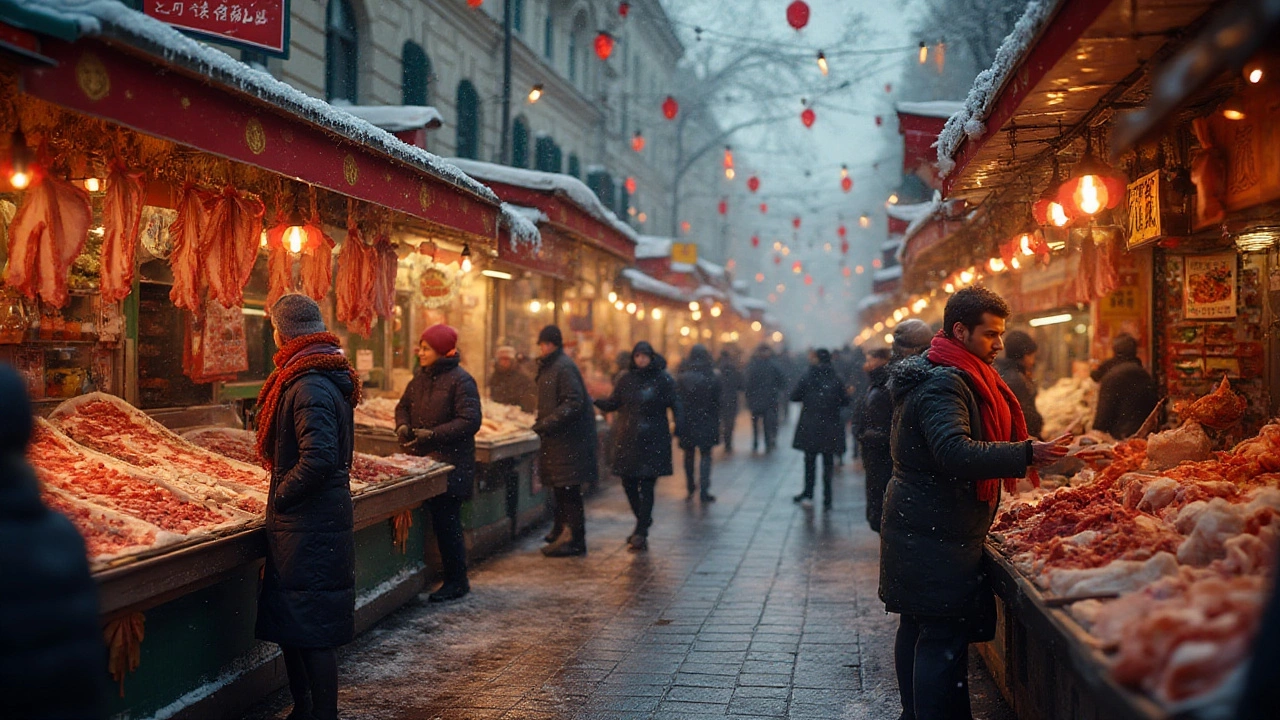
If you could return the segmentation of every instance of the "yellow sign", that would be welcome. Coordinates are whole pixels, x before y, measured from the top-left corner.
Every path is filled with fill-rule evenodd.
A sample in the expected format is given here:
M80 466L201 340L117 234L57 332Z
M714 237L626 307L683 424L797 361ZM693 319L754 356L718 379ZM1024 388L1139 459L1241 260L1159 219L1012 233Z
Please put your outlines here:
M698 249L696 244L692 243L672 243L671 261L674 263L680 263L692 265L697 263L698 255Z
M1128 229L1127 248L1132 249L1138 247L1158 238L1163 234L1161 215L1160 188L1160 171L1157 170L1143 176L1127 186L1128 218Z

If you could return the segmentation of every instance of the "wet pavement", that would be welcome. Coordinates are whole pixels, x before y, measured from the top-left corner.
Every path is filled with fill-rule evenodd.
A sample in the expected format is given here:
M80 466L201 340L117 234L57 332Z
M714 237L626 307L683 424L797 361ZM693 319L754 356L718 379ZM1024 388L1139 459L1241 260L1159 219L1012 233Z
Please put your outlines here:
M687 502L678 450L676 476L660 480L648 552L628 553L624 543L634 524L620 486L610 481L587 504L589 554L584 558L548 559L539 554L542 530L472 570L470 597L441 607L418 598L343 649L340 654L341 712L349 720L375 719L708 718L897 718L900 710L891 657L897 617L886 614L877 597L878 538L865 523L862 474L857 463L836 469L833 510L793 505L791 498L802 486L802 454L789 449L790 428L780 433L780 449L771 455L751 455L745 416L739 424L738 451L727 457L717 448L712 483L717 503ZM984 671L975 665L972 674L975 719L1012 720ZM286 691L280 691L245 716L253 720L285 718L291 705Z

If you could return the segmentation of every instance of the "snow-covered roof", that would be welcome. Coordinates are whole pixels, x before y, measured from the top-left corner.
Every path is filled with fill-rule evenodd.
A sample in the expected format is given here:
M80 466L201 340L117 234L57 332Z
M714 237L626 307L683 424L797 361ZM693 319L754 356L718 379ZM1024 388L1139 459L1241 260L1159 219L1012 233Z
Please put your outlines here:
M903 265L893 265L893 266L879 269L874 271L873 276L873 280L877 282L885 282L900 279L903 274Z
M697 266L705 273L709 276L716 279L721 279L725 277L726 272L723 266L716 264L702 258L697 259Z
M635 252L636 259L658 259L671 257L672 249L672 240L668 238L646 235L639 235Z
M704 298L709 297L724 300L728 298L723 291L713 286L704 284L697 287L693 294L696 298Z
M934 218L937 216L942 207L942 202L940 193L936 191L934 197L929 203L923 204L929 206L928 212L921 213L911 220L903 236L903 246Z
M32 15L60 23L75 23L81 34L122 41L171 63L205 75L216 81L295 114L307 121L396 159L495 203L499 200L491 190L434 154L402 142L389 133L339 108L304 93L262 71L250 67L215 48L196 41L160 21L133 10L116 0L5 0Z
M912 222L922 216L930 213L938 207L935 199L921 203L905 204L894 204L886 206L886 214L892 218L908 222Z
M883 293L872 293L861 298L855 305L855 309L860 312L870 309L888 300L889 296Z
M538 209L518 206L507 203L501 203L502 222L509 230L512 247L523 244L530 244L537 248L541 248L541 235L536 225L538 221L546 220L546 216Z
M694 272L696 266L693 264L676 262L672 262L670 265L671 272L676 273L689 274Z
M629 282L634 289L667 298L682 303L688 301L688 296L681 289L652 277L635 268L624 268L621 272L622 276Z
M961 110L950 117L941 132L936 143L939 174L945 178L955 167L954 157L965 137L977 140L986 133L985 122L1002 89L1011 78L1022 57L1032 45L1056 9L1065 0L1030 0L1023 14L998 49L992 65L977 76Z
M745 280L734 280L731 286L734 291L744 292L748 290L749 286L748 282Z
M895 107L899 113L923 117L947 119L964 108L964 101L937 100L935 101L909 102L898 102Z
M768 304L765 300L743 296L738 296L740 304L750 310L760 310L762 311L768 308Z
M443 118L435 107L410 105L398 106L391 105L373 106L351 105L335 100L333 104L337 107L382 129L393 133L422 128L433 129L440 127L443 123Z
M581 181L571 175L518 168L473 160L456 158L449 161L477 180L504 184L558 195L565 198L632 241L637 243L639 236L631 227L620 221L614 213L603 205L595 194Z
M895 235L890 237L890 239L881 244L880 249L881 252L887 252L896 251L903 245L903 235Z

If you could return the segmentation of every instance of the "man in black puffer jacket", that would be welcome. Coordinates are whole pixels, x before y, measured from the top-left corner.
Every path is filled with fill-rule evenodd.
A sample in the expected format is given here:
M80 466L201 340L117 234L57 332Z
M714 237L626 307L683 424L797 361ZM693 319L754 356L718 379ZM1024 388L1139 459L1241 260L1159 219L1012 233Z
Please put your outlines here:
M1137 340L1127 333L1121 333L1114 339L1112 344L1114 355L1093 372L1091 376L1099 385L1093 429L1105 432L1117 439L1125 439L1136 433L1159 401L1159 394L1156 382L1143 366L1137 354Z
M790 401L802 403L801 413L795 429L792 448L804 451L804 490L792 498L795 503L811 502L815 492L817 458L822 457L823 505L826 510L832 508L832 467L834 455L843 453L846 447L844 426L840 419L841 410L851 402L844 382L833 369L831 352L821 348L813 351L813 364L799 380L789 397Z
M6 410L0 417L0 718L89 720L102 717L103 679L106 673L106 653L99 624L97 590L89 570L84 542L70 521L42 504L36 475L24 457L31 432L32 412L22 378L11 368L0 365L0 402Z
M771 452L775 449L778 426L779 397L785 386L786 379L770 347L763 343L757 348L747 366L745 377L745 395L752 422L752 452L757 452L763 430L764 452Z
M868 377L868 389L856 423L857 431L856 441L861 445L865 471L866 517L872 531L879 532L883 503L883 496L892 472L892 460L890 446L890 438L892 427L893 405L888 389L889 370L887 366L892 352L887 348L877 348L866 354L866 363L863 367Z
M587 550L585 536L585 512L581 491L581 485L596 482L598 474L595 414L578 366L564 353L562 334L558 327L549 324L539 333L538 342L540 353L537 376L538 396L537 419L533 428L541 440L536 466L541 482L553 489L557 526L569 528L571 537L543 549L543 554L549 557L585 556Z
M712 365L710 353L704 345L696 343L681 366L677 378L677 387L684 418L679 444L683 451L688 499L693 499L700 486L701 502L712 502L716 499L710 492L710 478L712 463L712 449L720 440L721 404L724 393L722 389L723 378L718 377ZM695 476L695 465L700 473ZM700 454L700 462L695 454Z
M444 494L426 500L443 566L443 585L427 598L433 603L463 598L469 591L464 533L461 518L462 503L472 496L476 467L474 438L482 423L481 401L476 383L470 374L461 367L457 348L457 331L448 325L439 324L428 327L421 335L418 350L420 370L407 386L396 408L397 435L406 451L453 465Z

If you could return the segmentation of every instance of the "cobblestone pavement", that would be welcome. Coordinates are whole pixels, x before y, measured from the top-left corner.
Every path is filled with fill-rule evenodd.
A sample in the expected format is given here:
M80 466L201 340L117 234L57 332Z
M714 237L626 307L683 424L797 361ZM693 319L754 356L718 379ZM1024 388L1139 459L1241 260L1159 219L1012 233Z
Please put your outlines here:
M897 718L900 710L891 659L896 616L887 615L877 597L878 538L865 524L862 477L856 465L837 468L833 511L795 506L790 500L802 484L801 453L783 447L767 457L747 452L740 422L737 453L724 458L717 448L712 484L717 503L686 502L683 473L660 480L649 552L633 554L623 547L634 520L615 480L588 502L588 556L551 560L539 554L540 532L472 570L470 597L444 606L430 605L421 597L381 623L341 651L341 711L347 719L473 719L786 717L791 718ZM975 718L1012 719L982 669L972 669ZM284 717L290 708L288 694L282 690L246 715L253 720Z

